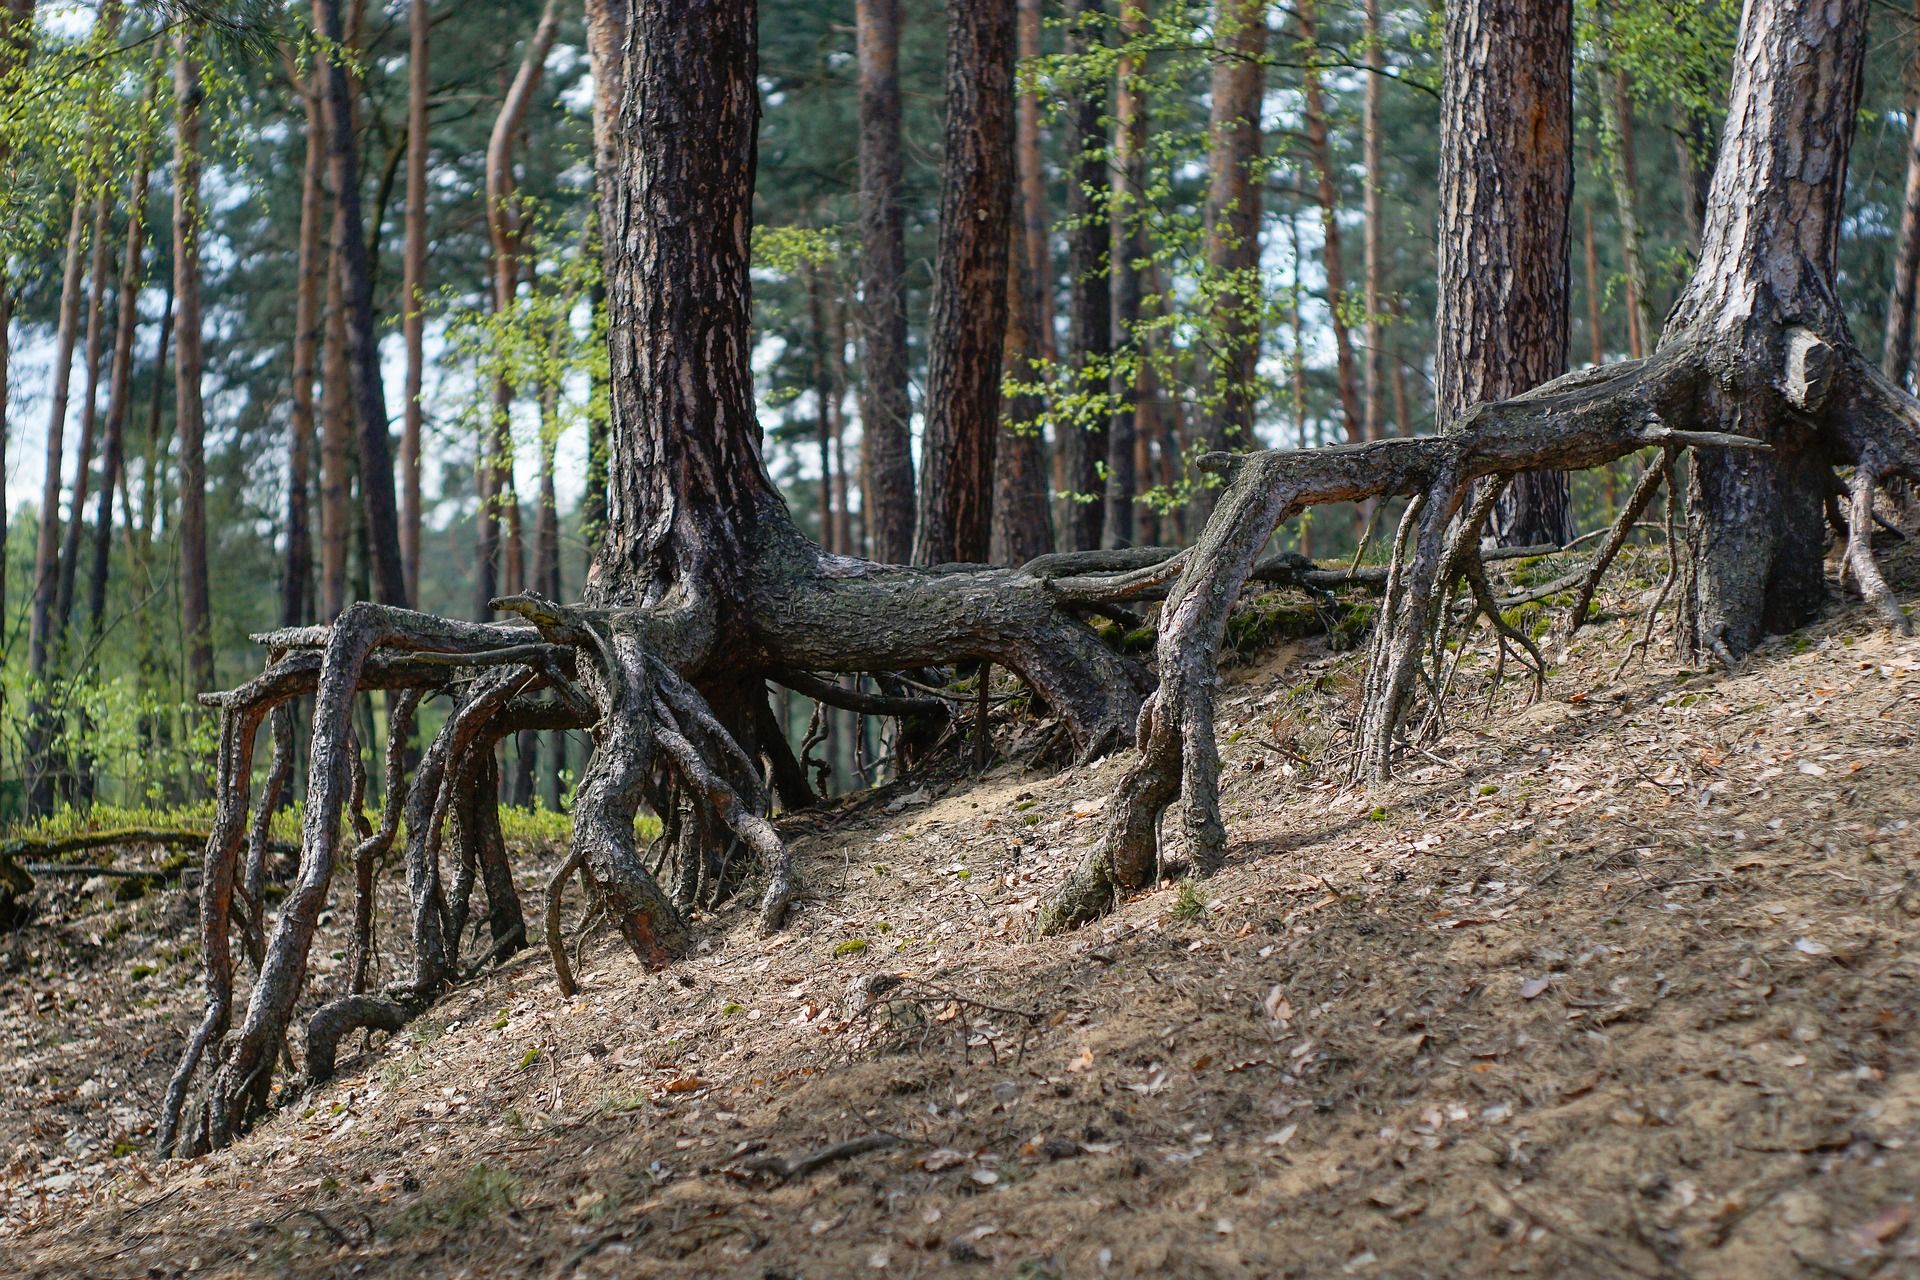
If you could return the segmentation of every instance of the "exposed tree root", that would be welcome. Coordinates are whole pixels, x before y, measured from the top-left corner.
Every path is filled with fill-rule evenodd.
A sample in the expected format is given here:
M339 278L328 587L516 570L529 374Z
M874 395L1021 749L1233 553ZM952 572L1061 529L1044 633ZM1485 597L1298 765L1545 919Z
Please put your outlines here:
M1160 817L1176 797L1184 797L1182 825L1197 871L1218 867L1224 845L1212 720L1215 659L1230 607L1276 526L1311 505L1403 494L1412 498L1396 535L1369 662L1353 757L1355 777L1371 781L1388 777L1417 682L1424 678L1437 696L1443 681L1423 674L1422 652L1440 644L1439 626L1456 581L1463 580L1505 647L1511 645L1542 679L1546 665L1534 643L1503 620L1475 546L1484 500L1455 528L1455 516L1478 480L1530 470L1583 470L1654 444L1668 452L1656 476L1644 479L1591 565L1559 588L1581 587L1578 612L1584 614L1596 583L1681 449L1765 452L1764 442L1728 433L1671 430L1664 419L1684 419L1710 382L1711 353L1679 344L1663 348L1654 359L1576 373L1509 401L1478 406L1452 434L1305 452L1275 451L1204 460L1231 473L1230 482L1197 546L1181 556L1133 571L1121 585L1137 599L1161 588L1177 564L1179 576L1161 616L1157 655L1160 684L1141 712L1137 759L1106 811L1103 836L1043 912L1039 928L1048 932L1085 922L1158 877ZM1800 412L1849 400L1850 413L1834 419L1842 440L1862 416L1877 415L1874 450L1858 451L1849 549L1856 579L1892 626L1905 622L1871 557L1872 488L1892 474L1913 474L1917 410L1859 357L1851 355L1838 382L1850 396L1831 397L1837 374L1831 367L1817 378L1803 374L1811 343L1789 343L1803 372L1781 395L1801 394ZM1054 579L1055 590L1074 592L1080 584L1067 577ZM1889 437L1904 442L1896 456L1884 450Z

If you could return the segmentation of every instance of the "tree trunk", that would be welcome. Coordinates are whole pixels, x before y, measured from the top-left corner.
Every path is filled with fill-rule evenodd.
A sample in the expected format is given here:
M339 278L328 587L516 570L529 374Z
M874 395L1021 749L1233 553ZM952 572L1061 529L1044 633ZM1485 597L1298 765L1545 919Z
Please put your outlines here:
M916 563L985 562L989 551L994 450L999 427L1002 351L1007 319L1007 261L1013 180L1012 141L1013 0L955 0L949 7L945 142L937 260L930 327L926 409L915 555Z
M1655 325L1637 216L1637 173L1633 136L1631 104L1624 72L1612 73L1602 64L1595 66L1594 78L1599 109L1601 145L1614 199L1621 240L1628 318L1628 345L1630 358L1639 359L1647 355Z
M200 259L200 176L200 114L203 98L196 48L197 32L183 25L174 32L175 133L173 231L175 279L175 411L179 466L179 514L177 528L181 622L188 688L199 691L213 687L213 674L205 497L204 421L201 390L202 362L202 325Z
M1094 561L1073 557L1014 570L948 567L932 572L829 555L800 534L764 467L754 412L749 257L757 104L754 5L748 0L639 0L633 11L619 133L648 143L625 149L607 193L608 225L622 230L606 244L611 405L608 526L580 607L529 597L500 601L523 625L461 623L368 603L354 604L330 628L284 632L267 643L288 655L246 686L223 695L221 799L203 873L201 950L208 1005L169 1086L159 1134L163 1151L226 1144L266 1105L277 1055L305 985L310 945L331 884L352 772L347 751L354 707L366 687L465 688L460 707L426 753L405 800L416 973L386 1000L325 1007L308 1026L309 1062L320 1064L343 1024L397 1026L445 989L458 970L441 924L446 897L428 851L444 780L470 776L467 755L520 728L592 727L595 748L572 803L573 848L628 946L645 964L667 963L690 945L685 909L716 906L737 886L722 853L737 838L762 868L761 925L777 928L795 892L789 856L772 826L758 758L768 678L852 710L925 715L932 700L868 696L813 673L891 672L986 661L1021 676L1064 723L1082 759L1126 743L1138 718L1144 673L1105 645L1074 611L1116 590ZM955 7L956 117L977 125L948 149L949 192L977 196L947 219L937 315L977 301L987 318L954 330L958 359L934 344L933 397L996 394L1009 238L1012 3ZM255 730L276 703L310 691L315 700L300 868L281 908L239 1026L232 1025L231 901ZM633 826L643 800L662 814L689 814L675 851L677 902L647 870ZM205 1057L215 1064L200 1117L183 1128L185 1095Z
M81 427L69 506L60 554L54 629L55 639L64 639L70 625L77 586L82 532L85 526L85 504L90 492L97 441L99 392L102 376L104 320L107 278L111 264L109 245L111 233L111 184L103 173L97 177L101 187L96 195L91 238L86 333L83 349L85 379L81 413Z
M53 382L46 442L46 458L34 564L29 641L29 670L37 678L47 669L54 637L59 574L61 476L65 473L64 432L70 392L72 363L77 336L88 203L82 184L76 181L65 255L53 368Z
M1021 222L1028 286L1033 296L1033 348L1038 357L1052 363L1057 357L1055 333L1054 267L1047 211L1047 177L1040 140L1040 109L1032 78L1022 79L1016 135L1016 163L1020 177ZM1042 0L1018 0L1017 27L1018 57L1022 67L1030 67L1042 54Z
M1894 273L1888 299L1884 330L1882 365L1883 372L1899 386L1909 386L1913 355L1916 301L1916 279L1920 277L1920 70L1909 70L1913 85L1908 107L1910 116L1907 171L1895 254ZM1920 0L1915 0L1914 19L1916 33L1920 33Z
M431 19L429 0L411 0L409 7L409 93L405 238L402 299L402 327L406 352L405 399L399 462L400 474L399 547L408 600L418 600L421 523L421 453L423 426L424 314L426 303L427 208L428 194L430 55L429 46Z
M341 276L341 296L345 311L347 360L357 424L359 476L373 583L381 601L404 607L409 600L401 561L392 458L374 321L370 264L360 202L358 164L353 131L352 95L345 63L323 51L320 57L334 203L336 267ZM339 0L315 0L317 27L336 48L343 42L343 28Z
M491 131L486 160L487 215L493 276L492 301L495 314L504 316L512 306L518 288L523 230L517 202L513 155L514 140L541 81L546 59L558 30L558 0L547 0L515 76L506 92ZM483 436L479 569L475 617L485 618L492 612L489 604L503 572L506 593L517 593L525 588L523 543L520 534L520 513L512 475L511 411L514 389L503 371L495 377L493 417ZM503 515L507 523L506 554L502 564L500 522Z
M1856 398L1875 391L1871 386L1828 403L1831 353L1850 352L1851 338L1833 295L1847 162L1853 138L1865 47L1865 4L1855 3L1813 10L1782 0L1752 0L1746 11L1701 254L1691 283L1674 309L1661 348L1683 339L1707 346L1728 382L1703 394L1702 418L1773 445L1770 454L1696 455L1692 501L1692 640L1697 649L1738 658L1766 634L1793 629L1816 615L1824 600L1825 503L1831 484L1831 447L1798 425L1810 409L1838 409L1858 474L1870 478L1896 456L1897 436L1882 440ZM1820 345L1806 349L1795 330L1817 333Z
M1566 368L1568 341L1569 212L1572 187L1572 23L1570 7L1552 0L1491 0L1447 11L1446 79L1443 93L1436 374L1436 422L1451 425L1478 402L1504 399L1552 379ZM1500 545L1565 544L1573 534L1566 476L1528 473L1517 476L1494 512L1490 533Z
M121 484L124 465L124 429L131 393L131 379L138 318L138 300L143 280L143 255L152 148L150 137L143 137L133 171L124 256L120 271L118 304L104 433L101 485L97 502L88 591L89 633L96 641L104 632L106 591L110 564L113 499ZM158 82L153 81L149 101Z
M1298 7L1302 46L1309 51L1309 64L1303 75L1307 143L1316 174L1316 195L1320 208L1323 239L1322 264L1326 282L1326 298L1335 346L1337 384L1347 441L1355 444L1368 438L1364 407L1357 377L1348 316L1343 239L1339 222L1340 202L1328 134L1327 119L1319 73L1311 61L1317 54L1317 0L1304 0Z
M8 76L28 58L32 44L34 0L6 0L0 7L0 76ZM7 464L10 418L11 291L5 262L0 262L0 477L11 474ZM11 617L6 605L6 556L0 553L0 618ZM0 136L0 169L6 168L11 152L11 140ZM11 509L0 511L0 543L5 543L11 517ZM8 627L6 636L0 639L0 663L10 651L12 627Z
M859 213L862 277L859 329L865 352L865 376L861 407L863 446L863 505L874 557L882 562L906 563L913 553L916 502L909 430L911 411L908 383L906 269L902 194L901 94L898 76L899 19L898 0L858 0L856 11L859 82Z
M1385 303L1382 194L1385 177L1381 154L1380 99L1385 73L1379 0L1364 0L1365 87L1363 101L1362 140L1366 187L1363 195L1365 343L1363 382L1365 434L1368 440L1383 439L1387 433L1384 331L1384 309Z
M351 452L353 408L348 393L345 318L341 289L342 273L337 265L338 242L330 236L326 260L326 299L321 362L321 392L320 525L321 538L320 617L331 621L346 607L348 596L348 553L351 530Z
M313 599L313 544L310 513L311 463L315 433L314 374L320 322L320 296L325 258L322 244L325 150L324 125L319 106L317 76L298 85L305 114L306 146L296 270L295 330L293 340L285 562L281 590L281 625L293 627L309 620Z
M1259 266L1261 120L1266 42L1266 0L1215 0L1215 39L1224 51L1212 66L1209 122L1208 189L1205 210L1207 271L1211 288L1210 335L1215 347L1207 369L1211 406L1203 436L1208 449L1244 449L1254 444L1253 423L1258 394L1256 373L1260 343ZM1194 514L1202 520L1213 509L1214 489L1202 487L1196 495Z
M1144 266L1149 250L1146 234L1146 101L1139 57L1123 54L1117 62L1114 149L1109 207L1111 221L1112 339L1117 348L1110 389L1114 405L1108 428L1101 546L1112 549L1135 544L1135 503L1138 491L1135 426L1140 396L1140 377L1144 359L1141 332ZM1145 27L1144 0L1120 0L1120 33L1123 42L1139 39Z
M992 529L989 560L998 565L1019 565L1054 550L1047 500L1047 471L1043 439L1036 425L1045 405L1038 395L1022 394L1009 399L1004 416L1007 427L1001 431L994 451ZM1025 174L1013 193L1017 208L1009 257L1008 309L1003 360L1009 376L1024 385L1033 385L1036 377L1031 366L1039 358L1035 293L1028 278L1023 208L1026 190ZM1016 149L1017 164L1026 156L1024 150Z
M1068 190L1069 356L1072 398L1096 397L1107 389L1108 368L1113 349L1111 279L1111 222L1108 212L1107 82L1103 77L1079 88L1077 99L1067 107ZM1104 509L1101 471L1107 459L1108 420L1103 414L1082 412L1063 416L1056 426L1065 479L1061 541L1066 550L1087 550L1100 547ZM1066 52L1083 60L1078 74L1085 76L1090 54L1105 44L1104 0L1068 0L1065 8Z

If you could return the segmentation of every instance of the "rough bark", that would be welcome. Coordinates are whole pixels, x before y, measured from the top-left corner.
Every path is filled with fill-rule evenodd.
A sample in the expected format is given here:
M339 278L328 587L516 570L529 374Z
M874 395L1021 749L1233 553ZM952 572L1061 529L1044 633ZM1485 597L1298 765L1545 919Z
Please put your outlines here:
M393 467L373 310L371 271L359 189L358 157L354 145L352 95L345 63L323 50L320 58L327 128L328 164L334 199L335 260L345 312L348 369L357 428L359 480L374 587L382 601L403 607L409 598L401 562ZM317 27L336 49L343 43L343 26L339 0L315 0Z
M914 557L917 563L984 562L989 551L994 450L999 429L1002 354L1007 316L1007 266L1013 183L1013 88L1014 13L1012 0L957 0L949 5L945 136L939 234L930 325L926 408Z
M1446 76L1443 90L1436 372L1436 421L1452 423L1478 402L1503 399L1548 381L1565 370L1568 344L1569 211L1572 189L1572 18L1569 6L1544 0L1491 0L1448 9L1446 31ZM1491 532L1498 545L1565 544L1573 535L1566 477L1525 475L1517 477L1496 508Z
M906 273L901 143L901 93L898 78L899 0L857 0L856 15L859 82L859 215L862 273L859 330L865 354L865 375L861 400L863 504L873 556L882 562L905 563L913 553L916 502L909 430L911 411L908 384Z
M6 0L0 7L0 76L10 76L30 55L33 31L34 0ZM5 263L0 263L0 477L11 473L6 465L10 435L10 352L11 288ZM11 616L7 610L7 578L5 564L0 562L0 616ZM0 168L4 168L10 156L10 139L0 139ZM11 640L0 640L0 659L9 651ZM0 528L9 521L0 517Z
M1068 161L1067 206L1068 329L1070 390L1074 398L1096 396L1106 388L1113 349L1111 279L1112 228L1108 208L1108 84L1104 78L1094 78L1079 86L1067 112L1066 142ZM1066 549L1087 550L1100 547L1104 507L1101 470L1107 459L1108 418L1096 412L1064 416L1056 428L1064 481L1060 541ZM1067 54L1085 59L1106 42L1104 0L1068 0L1064 14Z

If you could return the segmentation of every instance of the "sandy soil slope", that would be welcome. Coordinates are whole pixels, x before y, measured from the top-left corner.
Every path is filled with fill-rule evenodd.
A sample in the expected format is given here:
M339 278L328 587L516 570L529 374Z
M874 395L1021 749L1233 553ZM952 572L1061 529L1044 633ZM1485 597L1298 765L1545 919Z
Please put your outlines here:
M1613 676L1639 624L1625 573L1618 616L1584 630L1536 702L1520 680L1488 694L1484 655L1467 664L1447 728L1383 791L1345 788L1340 724L1356 702L1356 657L1302 641L1233 671L1222 714L1232 859L1215 879L1141 895L1097 929L1039 943L1026 936L1039 900L1071 869L1124 760L1042 776L1013 769L913 787L787 824L810 896L786 933L759 938L747 907L702 921L698 955L664 973L642 973L604 933L585 940L579 997L562 1000L543 956L528 954L464 988L230 1150L192 1163L151 1163L146 1125L197 999L186 887L123 904L70 887L33 926L0 942L5 1268L36 1275L1205 1276L1920 1276L1920 642L1886 636L1856 607L1767 647L1732 674L1686 670L1663 650ZM1920 570L1909 553L1893 559L1908 600ZM530 899L551 853L532 853L523 871Z

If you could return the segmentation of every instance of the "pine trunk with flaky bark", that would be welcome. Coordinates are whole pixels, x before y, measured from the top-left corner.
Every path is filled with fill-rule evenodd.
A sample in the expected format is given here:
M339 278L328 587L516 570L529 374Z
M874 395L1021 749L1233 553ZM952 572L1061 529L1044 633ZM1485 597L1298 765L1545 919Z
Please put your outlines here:
M1067 186L1068 362L1072 397L1094 397L1106 389L1107 370L1113 347L1111 284L1111 222L1107 211L1109 183L1106 126L1109 109L1106 80L1097 77L1080 86L1066 109ZM1065 550L1089 550L1100 546L1104 509L1101 471L1107 459L1108 420L1096 412L1061 421L1056 428L1064 483L1060 540ZM1104 0L1069 0L1065 8L1066 54L1083 59L1105 43Z
M938 244L928 343L927 395L914 555L916 563L985 562L989 551L994 450L999 429L1002 354L1007 316L1007 263L1013 187L1013 108L1014 16L1012 0L956 0L949 6L945 140Z
M1556 0L1488 0L1448 10L1446 74L1442 105L1439 254L1440 301L1436 323L1436 421L1450 424L1479 402L1505 399L1551 380L1566 369L1569 331L1569 206L1572 190L1572 21L1570 8ZM1515 478L1495 510L1491 533L1501 546L1562 545L1573 537L1566 476L1528 473Z
M175 315L175 409L179 479L179 513L177 523L181 625L189 688L200 689L212 685L213 669L206 518L206 477L202 391L202 325L200 247L201 109L203 97L194 31L182 26L174 34L175 130L173 228Z
M861 399L863 504L873 557L884 562L905 563L913 552L916 504L911 450L904 212L902 197L901 92L898 76L899 0L858 0L856 11L859 88L859 217L862 273L859 330L865 354L865 380Z
M328 168L333 189L335 257L344 312L347 365L357 430L359 480L373 585L381 601L403 607L409 599L401 560L393 465L373 309L371 270L359 190L359 162L355 147L350 76L342 59L323 53L320 59L328 149ZM336 49L342 45L344 30L339 0L315 0L317 27Z
M1899 385L1909 385L1913 356L1916 303L1916 280L1920 278L1920 69L1915 69L1913 93L1908 105L1910 117L1907 168L1900 221L1896 243L1893 278L1889 292L1884 328L1882 371ZM1916 0L1914 11L1915 32L1920 36L1920 0Z
M1211 412L1205 414L1204 440L1211 448L1247 448L1253 443L1253 418L1258 397L1256 374L1260 342L1258 263L1259 259L1261 123L1267 29L1267 0L1215 0L1216 41L1225 50L1212 67L1209 118L1208 190L1205 208L1207 266L1212 299L1209 318L1214 349L1207 371ZM1195 499L1196 515L1203 517L1212 509L1215 491L1202 488Z

